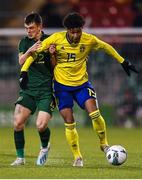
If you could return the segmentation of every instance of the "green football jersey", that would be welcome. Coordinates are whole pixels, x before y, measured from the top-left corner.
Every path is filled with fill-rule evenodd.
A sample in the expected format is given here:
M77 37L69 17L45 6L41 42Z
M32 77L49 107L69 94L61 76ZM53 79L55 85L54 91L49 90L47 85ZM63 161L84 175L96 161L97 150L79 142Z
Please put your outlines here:
M39 91L45 90L51 93L52 89L52 74L50 62L50 54L46 52L42 52L38 54L37 55L37 56L32 64L29 69L28 73L28 77L29 81L28 84L28 88L29 89L25 90L28 94L32 91ZM20 41L19 46L19 53L25 53L36 41L33 39L31 39L26 36ZM42 41L48 37L50 36L43 33L40 39Z

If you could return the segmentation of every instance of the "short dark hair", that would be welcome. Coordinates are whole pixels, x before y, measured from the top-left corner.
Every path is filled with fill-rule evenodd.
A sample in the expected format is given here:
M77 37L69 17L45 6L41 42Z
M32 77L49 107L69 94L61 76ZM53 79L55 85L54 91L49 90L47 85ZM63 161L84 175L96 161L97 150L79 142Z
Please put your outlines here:
M74 12L67 14L63 20L63 26L68 29L75 28L83 27L85 23L85 21L83 17L78 13L77 12Z
M33 12L29 14L25 17L24 22L24 23L28 25L29 24L34 23L38 24L42 24L42 19L40 15L37 13Z

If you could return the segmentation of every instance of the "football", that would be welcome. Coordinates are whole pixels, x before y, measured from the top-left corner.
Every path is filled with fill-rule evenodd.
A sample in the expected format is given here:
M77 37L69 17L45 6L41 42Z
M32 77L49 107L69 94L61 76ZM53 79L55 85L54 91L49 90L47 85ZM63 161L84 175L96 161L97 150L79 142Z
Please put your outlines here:
M107 151L106 156L107 161L111 164L117 166L123 164L127 159L127 152L125 148L120 145L115 145L111 146Z

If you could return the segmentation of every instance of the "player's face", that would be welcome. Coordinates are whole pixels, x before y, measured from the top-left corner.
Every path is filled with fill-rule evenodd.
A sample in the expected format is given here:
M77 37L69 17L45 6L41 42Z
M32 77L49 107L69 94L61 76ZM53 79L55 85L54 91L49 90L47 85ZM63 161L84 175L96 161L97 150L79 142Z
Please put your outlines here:
M29 23L31 24L26 25L28 24L24 24L26 32L27 32L27 36L31 39L38 39L39 35L41 32L41 25L34 23Z
M82 28L71 28L73 29L68 29L67 31L67 35L69 39L70 43L75 43L75 44L79 43L82 33Z

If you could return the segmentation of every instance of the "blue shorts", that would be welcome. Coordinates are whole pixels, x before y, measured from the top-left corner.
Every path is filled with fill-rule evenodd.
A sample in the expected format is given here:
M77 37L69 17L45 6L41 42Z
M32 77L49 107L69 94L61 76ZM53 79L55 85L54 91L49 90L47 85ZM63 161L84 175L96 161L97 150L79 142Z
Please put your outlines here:
M79 106L83 109L85 108L85 103L88 99L92 98L96 99L96 94L93 88L93 87L90 82L87 82L80 86L74 86L76 87L70 86L66 86L59 83L55 81L54 82L54 91L58 106L59 110L61 110L65 108L72 108L74 104L73 101L76 101Z

